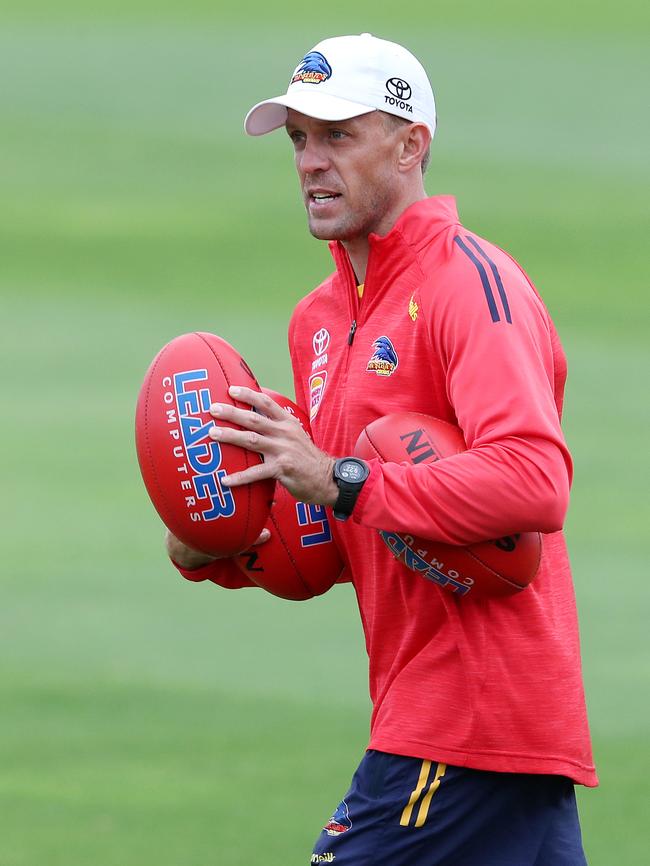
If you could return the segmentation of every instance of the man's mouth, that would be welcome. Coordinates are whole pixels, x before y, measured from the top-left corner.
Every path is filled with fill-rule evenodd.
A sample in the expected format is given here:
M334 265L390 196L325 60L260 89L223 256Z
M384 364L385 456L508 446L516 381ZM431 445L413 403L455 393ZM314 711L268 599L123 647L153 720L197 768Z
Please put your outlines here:
M314 191L309 193L309 201L318 204L325 204L335 200L335 199L340 197L340 194L334 192L324 191Z

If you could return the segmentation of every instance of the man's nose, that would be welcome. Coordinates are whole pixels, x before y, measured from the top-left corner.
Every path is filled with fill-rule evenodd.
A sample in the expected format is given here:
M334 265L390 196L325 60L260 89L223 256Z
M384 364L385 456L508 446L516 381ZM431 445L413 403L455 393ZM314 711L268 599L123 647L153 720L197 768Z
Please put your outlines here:
M322 143L313 137L307 137L299 159L299 167L302 173L309 174L319 171L326 171L329 167L329 159L325 148Z

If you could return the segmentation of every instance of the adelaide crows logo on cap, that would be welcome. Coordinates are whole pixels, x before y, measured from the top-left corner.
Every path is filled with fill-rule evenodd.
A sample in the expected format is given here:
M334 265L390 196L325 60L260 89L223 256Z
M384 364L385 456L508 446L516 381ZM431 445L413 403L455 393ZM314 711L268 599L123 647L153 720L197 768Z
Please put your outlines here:
M394 347L390 339L386 336L382 336L373 341L374 352L367 364L366 371L375 373L380 376L389 376L398 368L398 356Z
M323 82L330 78L332 74L332 70L330 65L322 53L315 51L310 51L303 59L296 69L291 80L291 84L298 82L313 84L318 84Z

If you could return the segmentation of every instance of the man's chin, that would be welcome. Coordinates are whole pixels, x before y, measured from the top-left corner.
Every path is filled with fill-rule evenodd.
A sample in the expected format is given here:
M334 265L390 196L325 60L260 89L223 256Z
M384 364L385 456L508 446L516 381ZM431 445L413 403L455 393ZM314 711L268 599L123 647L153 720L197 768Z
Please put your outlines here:
M338 240L343 241L349 238L349 231L346 231L345 226L333 221L313 219L308 219L308 225L311 235L317 239L329 241Z
M319 220L314 220L308 219L308 225L311 235L317 239L329 241L338 239L336 228L333 224L329 224L325 221Z

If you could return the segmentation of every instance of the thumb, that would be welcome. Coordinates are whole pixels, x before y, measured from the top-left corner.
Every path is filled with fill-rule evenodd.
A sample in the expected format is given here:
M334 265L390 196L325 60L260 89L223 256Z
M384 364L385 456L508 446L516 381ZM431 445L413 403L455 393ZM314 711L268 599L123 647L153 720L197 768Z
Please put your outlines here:
M268 528L264 528L261 532L259 536L254 543L253 546L258 546L268 541L271 537L271 533Z

